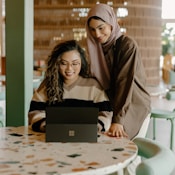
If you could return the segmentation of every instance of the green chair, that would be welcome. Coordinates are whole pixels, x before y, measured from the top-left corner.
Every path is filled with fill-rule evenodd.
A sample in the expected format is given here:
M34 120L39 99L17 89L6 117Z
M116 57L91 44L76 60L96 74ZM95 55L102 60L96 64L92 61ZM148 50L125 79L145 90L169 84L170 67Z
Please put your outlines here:
M0 120L0 127L3 127L4 126L3 121Z
M170 90L166 93L166 96L165 96L167 100L175 100L175 91L173 90L174 91Z
M175 168L175 155L172 150L162 145L161 145L157 142L148 138L138 138L140 137L136 138L132 141L138 146L138 155L141 156L141 161L136 167L136 175L170 175L173 171Z
M174 125L175 113L175 109L174 111L170 111L158 109L152 109L151 114L151 118L153 118L153 138L155 141L156 137L156 121L157 117L159 119L164 119L169 120L171 124L170 139L170 149L174 150L173 149L174 137Z

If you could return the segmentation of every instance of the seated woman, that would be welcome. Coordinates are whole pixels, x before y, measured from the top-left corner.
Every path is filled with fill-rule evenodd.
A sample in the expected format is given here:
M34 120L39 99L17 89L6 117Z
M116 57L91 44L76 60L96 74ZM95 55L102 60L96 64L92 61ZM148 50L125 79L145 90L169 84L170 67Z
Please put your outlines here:
M33 130L40 132L45 132L45 124L46 114L45 110L47 106L66 106L70 107L85 106L99 107L98 126L98 131L107 131L110 127L113 113L107 96L104 91L96 80L88 77L88 64L86 59L86 55L84 51L78 44L75 40L70 40L59 44L55 46L55 47L51 53L48 57L47 67L44 79L41 83L39 87L34 93L33 97L30 104L30 108L28 113L29 123Z

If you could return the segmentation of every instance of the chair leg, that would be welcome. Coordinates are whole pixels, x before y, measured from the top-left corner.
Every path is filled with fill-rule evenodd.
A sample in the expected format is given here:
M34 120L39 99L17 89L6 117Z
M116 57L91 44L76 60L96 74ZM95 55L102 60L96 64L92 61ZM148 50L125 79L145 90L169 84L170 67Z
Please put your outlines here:
M174 117L173 119L169 119L171 124L171 129L170 142L170 149L173 150L174 138Z
M0 121L0 127L3 127L3 123L4 122Z
M171 125L170 138L170 149L173 150L174 142L174 118L169 118L166 120L170 120ZM153 140L156 140L156 118L153 117Z
M156 138L156 120L157 119L153 118L153 140L157 139Z

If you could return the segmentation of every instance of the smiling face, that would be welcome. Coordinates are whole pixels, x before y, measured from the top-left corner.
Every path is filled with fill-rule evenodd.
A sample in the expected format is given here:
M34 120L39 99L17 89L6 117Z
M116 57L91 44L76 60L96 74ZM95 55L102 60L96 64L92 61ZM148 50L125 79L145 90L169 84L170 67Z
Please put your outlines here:
M111 34L112 26L108 24L101 20L94 19L92 18L89 23L89 29L91 34L94 38L95 39L102 44L106 43L108 40Z
M59 66L59 72L63 77L64 79L64 83L69 85L76 81L78 79L81 68L81 60L79 52L77 50L74 50L66 52L61 56L61 58Z

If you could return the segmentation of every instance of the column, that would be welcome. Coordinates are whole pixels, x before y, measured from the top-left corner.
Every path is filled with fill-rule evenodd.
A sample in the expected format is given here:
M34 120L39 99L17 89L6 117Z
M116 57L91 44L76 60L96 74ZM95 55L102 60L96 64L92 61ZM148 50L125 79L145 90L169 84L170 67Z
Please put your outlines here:
M14 126L27 125L28 119L27 115L30 101L33 93L33 0L6 0L6 5L5 3L6 9L6 126Z

